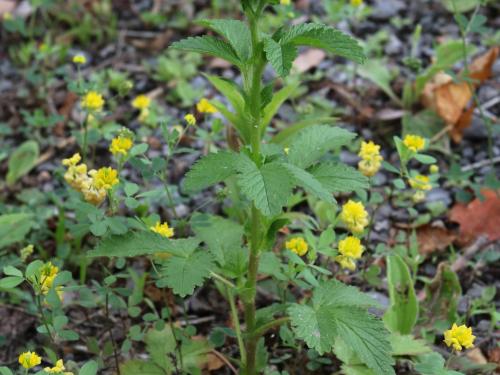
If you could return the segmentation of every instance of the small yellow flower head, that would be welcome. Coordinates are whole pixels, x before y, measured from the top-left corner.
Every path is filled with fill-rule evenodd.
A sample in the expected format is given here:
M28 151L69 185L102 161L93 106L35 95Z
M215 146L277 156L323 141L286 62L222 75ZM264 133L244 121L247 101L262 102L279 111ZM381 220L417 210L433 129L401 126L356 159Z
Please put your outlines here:
M434 164L430 166L429 170L431 174L435 174L439 173L439 166L435 164Z
M365 176L370 177L374 176L378 171L380 169L383 158L380 154L380 146L372 142L373 141L365 142L363 141L358 155L362 160L358 164L358 168Z
M191 114L187 114L184 118L188 125L192 126L196 125L196 118Z
M72 157L67 159L63 159L62 164L65 166L75 166L80 162L81 158L80 154L79 153L75 153Z
M350 0L350 4L355 7L358 7L362 5L363 4L363 0Z
M291 0L280 0L280 4L283 5L287 6L291 4Z
M41 357L39 356L34 352L28 351L29 352L25 352L20 355L18 360L22 367L26 368L24 369L29 369L34 367L40 364L41 362Z
M203 113L216 113L218 112L215 106L212 105L206 98L202 98L197 104L196 109L197 107L198 112Z
M106 190L102 188L100 189L95 188L90 182L81 190L85 200L89 203L94 204L92 205L98 206L105 200L106 196Z
M74 64L80 65L85 64L87 61L85 56L81 54L78 54L74 56L72 60Z
M417 152L424 149L426 143L424 138L421 137L416 135L408 135L404 138L403 142L405 146L409 149L414 152Z
M284 148L284 152L287 156L289 154L290 148L289 147L286 147Z
M142 110L149 108L150 104L151 104L151 100L148 96L141 94L134 98L134 99L132 102L132 106L137 109Z
M174 229L170 227L169 226L167 222L161 223L159 220L155 225L155 226L149 228L154 232L157 233L164 237L169 238L173 237L174 235Z
M96 171L92 171L93 185L98 189L102 189L109 190L115 185L119 183L118 174L117 170L110 167L103 167Z
M123 135L121 135L114 138L113 138L109 149L112 154L114 155L121 154L124 156L126 156L133 145L133 141L130 137Z
M84 97L82 101L82 107L87 110L89 111L100 112L104 106L105 102L102 95L94 91L89 91Z
M364 160L380 157L380 145L378 145L371 141L367 142L363 141L361 144L361 147L358 156Z
M342 210L340 216L341 220L345 223L349 230L355 233L359 233L363 231L365 227L369 224L368 214L361 202L357 202L350 200L342 207Z
M62 373L65 369L65 367L62 359L58 359L54 367L50 368L51 367L45 367L44 370L47 373Z
M419 190L415 192L412 197L412 201L415 203L419 203L425 200L426 195L424 191Z
M12 14L9 12L5 12L3 15L3 20L8 21L8 20L12 20L13 18Z
M361 160L358 164L358 168L361 173L365 176L370 177L374 176L379 170L381 166L381 162L376 159L370 159L366 160Z
M59 271L58 267L53 265L51 262L46 262L40 269L40 287L41 293L45 295L48 294L53 285L55 279Z
M426 191L431 190L432 186L429 181L430 181L429 177L427 176L421 175L417 175L414 177L409 179L409 183L412 188L418 190Z
M353 259L353 258L347 256L339 255L335 257L335 261L337 261L343 269L348 269L352 271L355 270L356 266L356 264Z
M461 351L463 347L468 349L474 346L473 343L476 337L472 333L472 328L465 325L458 326L454 323L452 326L452 328L444 332L444 342L448 347L453 346L454 350Z
M339 242L339 253L345 256L350 257L354 259L359 259L363 253L364 249L359 238L353 236L349 236Z
M291 239L285 243L285 247L289 250L297 254L297 255L302 256L306 254L308 250L308 245L304 238L300 237L296 237Z
M20 257L23 262L24 262L30 257L34 250L34 246L31 244L27 246L20 250Z

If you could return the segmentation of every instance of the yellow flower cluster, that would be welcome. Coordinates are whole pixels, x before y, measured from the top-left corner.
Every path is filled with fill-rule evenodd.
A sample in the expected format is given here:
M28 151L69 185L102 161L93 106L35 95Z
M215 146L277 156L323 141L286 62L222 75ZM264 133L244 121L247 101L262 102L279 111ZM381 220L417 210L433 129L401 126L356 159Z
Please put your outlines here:
M102 168L98 170L93 170L87 171L87 167L85 163L79 164L81 158L78 153L69 158L63 160L62 164L68 168L64 176L66 182L72 187L83 194L85 200L91 204L98 205L102 203L106 197L106 191L110 189L119 182L117 175L117 171L111 168Z
M425 143L426 145L425 139L419 136L415 135L409 135L411 134L407 135L406 135L403 141L403 143L407 148L413 152L417 152L423 150L425 147Z
M62 359L58 359L60 360L57 360L55 366L53 367L45 367L44 370L47 373L62 373L65 369L65 367Z
M380 169L383 158L380 154L380 146L372 142L373 141L365 142L363 141L358 155L362 160L358 163L358 167L361 173L368 177L374 176L378 171Z
M149 107L151 103L151 99L147 96L143 94L141 94L134 98L134 99L132 102L132 107L137 109L142 110L149 108Z
M91 112L98 112L102 111L105 102L102 95L94 91L90 91L83 97L82 102L82 107L87 110Z
M170 227L169 226L167 222L161 223L159 220L155 225L155 226L150 227L150 230L161 235L162 236L168 238L170 238L174 236L174 229Z
M308 245L306 241L301 237L296 237L291 239L285 243L285 247L289 250L300 256L302 256L306 254L308 250Z
M196 109L197 107L198 112L203 113L209 113L209 114L218 112L215 106L212 105L206 98L202 98L197 104Z
M412 188L418 190L423 191L427 191L431 189L433 187L430 183L430 179L428 176L420 175L416 175L416 176L409 179L409 183Z
M354 233L359 233L363 232L364 228L369 224L368 214L361 202L357 202L350 200L345 204L343 205L342 210L340 216L341 220L345 223L349 230Z
M340 241L338 246L340 255L336 256L335 259L341 266L342 268L346 268L353 271L356 267L355 260L361 258L364 249L359 238L353 236L349 236L344 239Z
M28 351L29 352L24 352L20 355L18 359L19 363L23 368L28 369L32 368L40 364L41 362L41 357L39 356L34 352Z
M191 114L187 114L184 118L188 125L192 126L196 125L196 118Z
M126 135L120 135L112 139L111 144L109 150L113 155L122 154L120 155L126 156L133 145L133 141L131 137Z
M86 62L87 61L85 56L81 54L78 54L74 56L72 60L73 62L74 63L78 65L85 64Z
M53 265L51 262L47 262L41 267L40 272L40 281L39 279L41 293L45 295L48 294L53 285L55 279L59 271L58 267Z
M280 0L280 4L283 5L289 5L291 4L291 0Z
M358 7L362 5L363 4L363 0L350 0L350 4L355 7Z
M467 349L473 347L473 343L476 336L472 335L472 329L464 325L458 326L454 323L452 326L452 328L444 332L444 342L448 347L452 346L456 351L461 351L463 347Z

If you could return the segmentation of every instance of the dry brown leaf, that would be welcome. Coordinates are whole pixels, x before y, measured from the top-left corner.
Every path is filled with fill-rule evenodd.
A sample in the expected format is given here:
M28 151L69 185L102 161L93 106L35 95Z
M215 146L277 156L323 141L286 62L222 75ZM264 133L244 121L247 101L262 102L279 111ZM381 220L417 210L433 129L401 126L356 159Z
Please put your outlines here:
M428 255L433 253L436 251L441 251L445 249L455 241L457 237L456 233L454 233L447 229L441 226L436 226L428 224L422 226L417 229L417 239L419 246L419 252L424 255Z
M308 49L308 50L300 54L294 62L293 66L298 72L302 73L307 71L319 65L325 58L327 54L323 50L317 49Z
M469 77L475 81L471 84L464 82L457 83L453 82L450 76L444 73L438 73L424 88L421 100L424 106L434 109L445 122L447 126L451 126L450 135L455 142L461 141L463 132L471 123L474 107L471 101L475 89L492 75L492 67L500 51L500 47L494 47L484 54L476 58L468 67Z
M449 215L450 220L460 224L460 234L467 239L473 239L482 234L487 235L490 241L495 241L500 239L500 200L499 193L492 190L484 190L480 192L486 199L482 201L476 199L466 205L459 203L452 208Z
M466 356L473 362L477 364L484 364L488 363L487 359L485 357L482 353L480 348L476 347L466 352Z

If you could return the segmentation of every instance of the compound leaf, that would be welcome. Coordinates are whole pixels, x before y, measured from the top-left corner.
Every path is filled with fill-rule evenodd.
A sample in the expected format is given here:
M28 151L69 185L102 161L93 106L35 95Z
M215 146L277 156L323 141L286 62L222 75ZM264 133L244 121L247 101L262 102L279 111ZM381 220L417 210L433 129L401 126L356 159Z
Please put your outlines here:
M341 163L326 162L316 166L311 170L311 174L324 186L331 192L350 192L361 189L367 189L369 186L369 179L355 169Z
M198 23L211 29L225 38L231 45L238 56L242 61L246 61L250 59L252 52L251 48L252 44L250 31L247 25L243 22L238 20L224 19L218 19L214 20L200 20Z

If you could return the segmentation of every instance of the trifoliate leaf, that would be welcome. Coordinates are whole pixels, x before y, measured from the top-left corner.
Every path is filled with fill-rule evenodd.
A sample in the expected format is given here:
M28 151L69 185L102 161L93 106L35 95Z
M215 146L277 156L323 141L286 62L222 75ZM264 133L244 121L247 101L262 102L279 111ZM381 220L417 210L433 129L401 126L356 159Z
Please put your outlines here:
M355 190L366 189L369 187L369 180L357 170L344 164L330 162L326 162L313 167L311 174L324 186L331 192L351 192Z
M335 200L329 190L322 185L315 177L305 170L292 164L284 163L283 165L291 174L294 178L297 185L301 187L307 192L326 202L334 204Z
M229 43L211 36L204 35L206 36L192 37L175 42L171 46L171 48L191 52L195 52L212 56L221 58L237 66L243 66L242 62L238 57L236 53Z
M338 337L350 347L360 360L378 375L388 375L395 374L392 366L394 362L390 353L391 347L388 338L388 334L381 321L367 312L366 307L375 303L353 287L349 287L336 281L321 284L315 292L313 298L313 306L293 304L288 310L293 328L298 338L303 339L309 347L314 349L321 354L331 351Z
M355 39L337 29L318 23L305 23L290 27L289 29L282 30L275 39L279 38L279 43L283 45L285 44L302 45L323 49L336 55L350 59L358 63L363 63L365 59L363 49Z
M184 183L184 189L188 192L193 192L198 191L222 181L234 174L236 171L236 165L239 159L239 155L231 152L224 152L211 153L197 161L192 168L186 175Z
M294 184L293 178L287 170L279 163L273 163L265 164L259 169L255 163L247 157L242 158L238 166L238 183L242 192L246 197L254 202L256 208L260 210L265 216L272 216L280 213L283 206L287 205L288 199L291 194Z
M219 19L217 20L203 20L196 22L211 29L225 38L231 45L238 56L242 61L246 61L250 59L252 52L252 44L250 31L247 25L243 22L238 20L224 19Z
M292 67L293 62L296 58L298 54L298 51L296 46L290 43L288 44L281 44L270 38L266 38L264 41L264 50L266 54L266 57L276 72L279 76L284 77L288 76Z
M355 138L355 134L347 130L337 127L332 127L323 125L319 125L304 129L292 138L288 147L289 151L288 157L291 163L303 168L307 168L329 151L340 147L347 144Z

